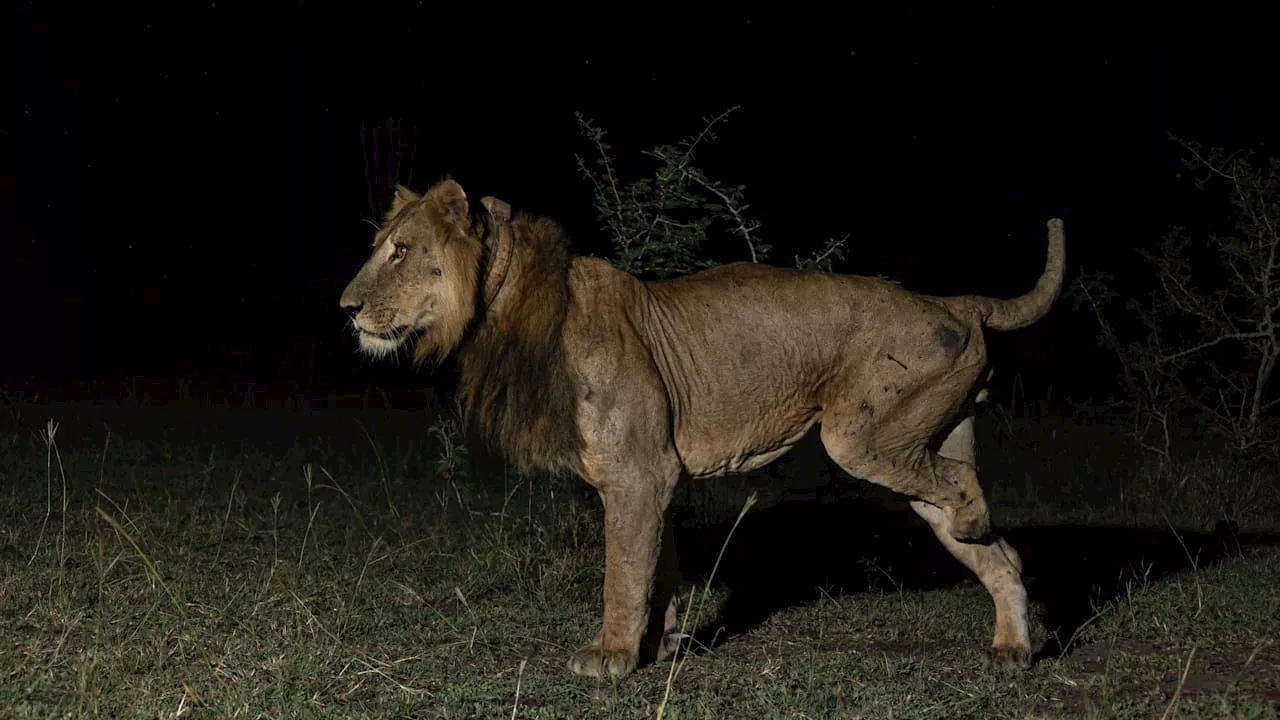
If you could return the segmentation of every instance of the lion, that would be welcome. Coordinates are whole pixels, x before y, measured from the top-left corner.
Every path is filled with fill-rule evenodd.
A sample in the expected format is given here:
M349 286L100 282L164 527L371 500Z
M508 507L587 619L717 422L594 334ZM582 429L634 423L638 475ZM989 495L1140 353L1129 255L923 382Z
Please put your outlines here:
M882 279L737 262L669 280L645 282L597 258L570 254L566 232L554 220L516 212L492 196L473 206L459 183L447 177L420 194L398 185L368 258L339 298L364 353L378 359L410 346L416 365L455 357L465 419L523 469L576 473L597 490L604 508L605 562L602 623L593 638L568 658L569 670L584 676L626 676L643 661L668 658L676 644L669 503L681 476L696 480L755 470L782 456L816 424L828 456L849 474L903 494L947 549L979 578L995 602L995 629L991 649L996 662L1025 667L1031 653L1021 561L1015 550L993 531L974 461L973 408L984 397L985 329L1008 331L1026 327L1048 313L1061 291L1065 259L1063 221L1049 219L1047 260L1031 291L1011 300L972 295L938 297L919 294Z

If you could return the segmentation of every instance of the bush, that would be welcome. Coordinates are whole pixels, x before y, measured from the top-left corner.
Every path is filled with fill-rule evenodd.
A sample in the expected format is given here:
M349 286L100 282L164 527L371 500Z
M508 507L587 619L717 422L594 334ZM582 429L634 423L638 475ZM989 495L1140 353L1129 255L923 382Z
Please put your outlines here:
M738 107L733 107L717 115L703 118L703 128L695 135L673 144L658 145L642 154L656 165L652 176L628 180L621 179L604 130L579 113L577 117L581 135L589 140L596 156L590 168L582 155L576 155L579 169L591 184L596 215L615 250L609 260L618 268L645 278L668 278L716 265L718 261L708 256L718 235L727 235L742 244L746 258L755 263L766 259L772 249L759 235L761 224L749 215L744 185L726 186L710 178L697 164L696 150L716 139L715 131ZM796 255L796 266L806 269L830 270L834 262L843 258L848 237L828 241L823 249L805 258Z
M1248 153L1228 153L1220 149L1203 150L1199 145L1174 138L1187 152L1186 165L1195 175L1198 189L1222 185L1229 202L1233 233L1194 236L1182 227L1173 227L1152 252L1142 252L1155 280L1147 292L1124 300L1122 312L1115 312L1121 296L1111 275L1099 272L1082 273L1076 287L1077 298L1090 308L1098 321L1101 341L1118 359L1136 422L1133 433L1146 447L1167 456L1183 427L1201 427L1221 439L1242 458L1275 457L1277 446L1276 426L1272 411L1278 400L1272 379L1280 348L1276 325L1280 311L1280 162L1275 157L1256 166Z

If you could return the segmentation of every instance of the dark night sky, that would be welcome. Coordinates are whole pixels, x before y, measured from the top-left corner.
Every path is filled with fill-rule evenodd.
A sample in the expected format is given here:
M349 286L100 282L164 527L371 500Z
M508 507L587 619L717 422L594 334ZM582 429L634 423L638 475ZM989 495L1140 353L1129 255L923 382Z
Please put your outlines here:
M332 382L362 374L337 306L338 293L364 258L371 231L359 128L395 117L418 130L414 187L451 173L476 197L490 194L565 223L579 251L607 253L573 154L590 150L577 135L575 110L597 120L623 157L698 130L702 116L742 105L702 161L723 182L742 183L779 264L837 234L852 233L852 254L841 270L888 274L924 291L1017 294L1028 288L1043 262L1045 218L1065 214L1070 265L1131 269L1134 248L1154 240L1169 224L1195 221L1169 132L1205 143L1268 151L1279 121L1272 100L1274 18L1001 13L939 15L894 5L877 15L721 12L564 15L543 21L484 8L468 15L430 3L353 4L340 11L310 3L225 3L220 1L132 7L18 3L1 52L14 89L0 125L0 216L4 235L0 277L13 310L0 374L20 380L182 373L178 359L195 357L205 373L219 370L205 352L251 349L253 372L269 373L311 339ZM1065 306L1042 328L1020 334L1018 341L1066 355L1089 340Z

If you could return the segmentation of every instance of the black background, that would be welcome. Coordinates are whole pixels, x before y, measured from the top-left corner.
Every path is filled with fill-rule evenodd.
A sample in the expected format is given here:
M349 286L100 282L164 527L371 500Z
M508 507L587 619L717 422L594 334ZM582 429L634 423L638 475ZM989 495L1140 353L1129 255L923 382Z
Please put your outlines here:
M1014 295L1029 288L1043 264L1045 219L1065 217L1070 268L1099 267L1138 281L1137 252L1177 222L1200 232L1226 220L1221 199L1194 192L1169 132L1210 145L1266 151L1275 131L1273 16L1119 15L1064 10L1014 13L990 4L943 12L907 3L861 13L787 6L776 10L598 7L552 14L417 2L361 4L178 2L152 5L20 3L11 7L3 54L12 89L0 133L0 211L4 230L0 278L8 303L0 371L10 382L51 388L120 377L190 375L250 378L312 392L358 387L379 371L405 382L407 368L375 370L359 359L337 305L338 295L365 257L372 230L361 131L395 117L418 132L414 160L397 178L418 190L449 173L474 196L497 195L519 209L552 215L567 226L579 253L609 253L573 153L591 153L573 117L579 111L605 128L625 171L644 172L639 151L699 131L704 117L741 105L700 159L713 179L743 185L777 264L850 232L850 255L838 270L890 276L925 292ZM1112 371L1094 346L1089 318L1063 302L1042 325L996 342L999 361L1032 385L1081 392ZM742 259L741 250L725 245L718 259Z

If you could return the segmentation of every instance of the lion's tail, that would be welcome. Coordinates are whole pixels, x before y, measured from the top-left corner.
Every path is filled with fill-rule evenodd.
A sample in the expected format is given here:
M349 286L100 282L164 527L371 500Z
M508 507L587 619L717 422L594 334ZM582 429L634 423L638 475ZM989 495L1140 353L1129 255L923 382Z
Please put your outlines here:
M1041 319L1051 308L1058 297L1063 283L1065 260L1065 240L1062 220L1058 218L1048 220L1048 249L1044 270L1033 289L1024 295L1010 299L1004 299L979 296L968 296L964 298L983 315L985 327L997 330L1014 330L1026 327Z

